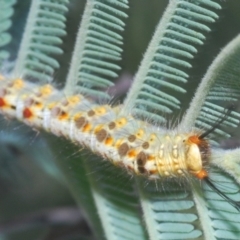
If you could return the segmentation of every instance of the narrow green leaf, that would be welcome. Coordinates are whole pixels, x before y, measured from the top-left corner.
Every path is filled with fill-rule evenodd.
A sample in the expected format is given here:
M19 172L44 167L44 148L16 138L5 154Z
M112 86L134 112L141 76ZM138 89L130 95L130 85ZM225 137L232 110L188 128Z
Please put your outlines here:
M139 201L135 189L135 183L129 174L128 176L122 169L116 169L108 162L102 163L103 160L97 157L93 157L85 163L89 172L88 176L91 184L92 193L95 200L99 215L100 216L107 239L115 240L116 239L137 239L141 240L148 239L146 235L144 222L142 222Z
M7 32L10 28L12 24L11 18L14 12L13 7L13 6L16 2L16 0L1 0L0 3L0 45L0 68L6 59L7 60L10 55L9 51L3 50L1 48L5 46L10 42L12 38L10 34L10 33Z
M110 97L106 91L107 88L114 84L110 81L118 76L117 71L120 69L116 62L120 60L122 50L120 46L122 43L122 37L120 34L124 29L125 23L121 20L127 17L124 11L128 8L128 1L119 1L121 0L111 1L89 0L87 3L80 27L78 33L75 46L71 64L65 88L67 94L70 94L74 92L79 92L91 97L102 99L110 99Z
M217 57L209 68L198 89L180 125L180 128L191 129L195 125L200 128L209 129L222 117L227 108L232 105L236 105L236 101L239 100L240 92L239 76L240 72L239 64L240 60L240 34L235 39L230 42L221 52ZM220 135L224 136L228 136L232 129L232 127L237 127L239 123L240 113L236 111L232 111L229 117L219 126L216 129L210 137L213 140Z
M80 156L79 151L79 147L74 146L72 143L67 143L66 140L60 139L56 142L56 137L51 136L47 136L47 141L57 156L55 161L59 167L63 174L67 185L75 200L77 204L84 213L87 221L97 239L105 239L102 227L102 224L97 213L97 209L95 204L91 190L92 187L89 182L88 177L89 174L85 166L85 160ZM59 148L61 150L59 153Z
M14 70L14 74L23 76L23 77L31 79L38 79L42 83L50 82L52 79L52 75L59 66L55 56L63 53L63 52L59 45L62 43L61 37L66 36L65 25L66 19L64 15L68 10L67 5L69 0L59 0L55 1L45 0L33 0L30 10L27 23L25 29L21 43L16 64Z
M193 57L193 54L197 53L197 46L202 44L205 38L203 33L210 30L206 25L215 21L218 17L215 11L221 7L218 4L211 1L194 1L180 0L178 1L170 1L168 6L157 28L149 46L145 54L140 67L136 76L132 87L124 104L122 113L131 113L143 119L150 114L151 120L163 122L167 120L167 115L180 107L180 102L172 101L171 97L174 92L185 93L183 82L184 83L188 80L187 69L191 67L190 61ZM146 86L154 88L156 90L147 89ZM159 115L164 115L165 117L159 119ZM155 106L162 105L161 109ZM154 99L150 96L154 95ZM139 99L141 99L140 104L139 103Z

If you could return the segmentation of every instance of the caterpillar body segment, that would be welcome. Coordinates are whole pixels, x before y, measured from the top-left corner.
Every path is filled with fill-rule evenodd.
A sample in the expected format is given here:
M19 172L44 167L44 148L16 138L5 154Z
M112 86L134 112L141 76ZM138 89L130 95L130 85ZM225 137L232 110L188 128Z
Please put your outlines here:
M36 128L42 128L59 136L63 136L76 143L91 149L91 150L104 158L109 160L115 165L125 167L129 172L145 176L150 179L159 179L166 178L183 177L187 175L193 175L201 180L208 176L205 169L208 164L209 154L209 146L207 140L199 138L201 134L199 131L184 133L176 131L165 130L160 128L135 119L132 115L125 116L121 115L119 107L113 107L109 105L101 105L95 104L81 95L66 96L60 91L49 85L40 86L18 79L8 80L4 78L0 80L1 84L0 91L0 110L4 115L17 118L27 124Z

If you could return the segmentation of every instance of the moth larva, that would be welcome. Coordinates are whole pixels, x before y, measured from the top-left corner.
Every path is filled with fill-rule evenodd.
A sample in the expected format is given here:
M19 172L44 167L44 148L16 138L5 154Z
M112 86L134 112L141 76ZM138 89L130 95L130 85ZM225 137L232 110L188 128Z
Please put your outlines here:
M231 109L210 129L204 133L198 130L187 132L181 132L168 130L148 124L136 119L132 115L125 116L121 115L118 107L113 107L109 105L100 105L94 104L79 94L74 96L67 97L62 93L49 85L39 87L31 83L26 82L20 79L8 80L1 78L0 101L0 110L6 116L15 117L33 127L42 128L55 134L63 136L76 143L91 149L95 153L110 161L115 165L124 167L129 171L138 175L142 175L150 179L177 178L192 176L205 182L220 195L236 208L240 211L240 204L229 198L217 188L209 179L207 168L209 166L210 148L208 141L204 138L227 118Z

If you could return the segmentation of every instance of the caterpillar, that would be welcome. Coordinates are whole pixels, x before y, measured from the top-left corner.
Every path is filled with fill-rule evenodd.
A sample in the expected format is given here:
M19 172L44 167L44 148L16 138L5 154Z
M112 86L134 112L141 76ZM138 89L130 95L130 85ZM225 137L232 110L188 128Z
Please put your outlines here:
M91 151L112 162L116 166L124 167L128 172L143 176L151 180L155 179L182 178L193 177L197 179L205 181L208 185L237 209L240 210L240 203L229 198L222 192L210 181L207 170L211 153L209 142L205 137L227 118L231 109L210 129L204 132L199 130L181 132L177 130L167 130L158 126L153 126L140 120L136 119L132 115L124 116L121 112L120 106L114 107L107 104L96 104L82 95L78 94L71 96L65 96L63 92L56 89L50 85L37 86L36 84L22 80L21 78L14 79L10 79L0 76L0 111L3 115L11 118L15 118L34 128L42 128L58 136L62 136L70 140L75 143L90 149Z

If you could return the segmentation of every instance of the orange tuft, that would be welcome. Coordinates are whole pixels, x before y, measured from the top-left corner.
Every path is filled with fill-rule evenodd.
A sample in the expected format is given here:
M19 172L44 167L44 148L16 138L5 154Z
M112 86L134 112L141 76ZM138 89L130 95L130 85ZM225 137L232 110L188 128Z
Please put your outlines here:
M208 174L206 170L203 169L201 170L197 173L195 175L197 178L202 180L203 179L209 176L208 175Z
M6 103L3 98L0 98L0 107L2 107L6 105Z
M85 124L82 130L84 132L89 132L91 129L91 124L87 123L88 124Z
M113 143L113 138L111 137L107 137L105 141L105 144L108 145L112 145Z
M151 155L148 155L147 159L151 161L156 159L155 155L149 154Z
M128 156L129 158L133 158L136 157L137 153L136 150L133 149L128 152Z
M197 145L200 145L203 140L199 139L199 136L195 135L192 135L194 136L190 136L188 139L188 142L193 143Z
M28 108L25 108L23 111L23 117L26 118L31 118L33 115L32 111Z
M60 121L62 120L66 120L70 117L69 116L66 112L62 112L58 117L58 118Z

